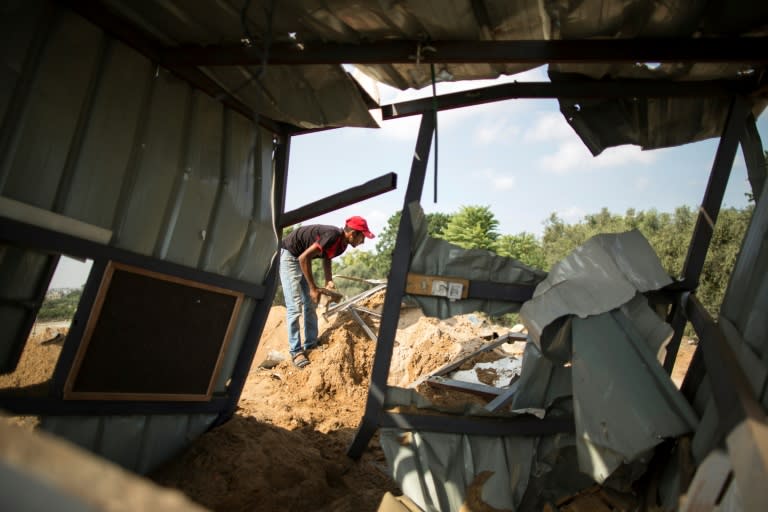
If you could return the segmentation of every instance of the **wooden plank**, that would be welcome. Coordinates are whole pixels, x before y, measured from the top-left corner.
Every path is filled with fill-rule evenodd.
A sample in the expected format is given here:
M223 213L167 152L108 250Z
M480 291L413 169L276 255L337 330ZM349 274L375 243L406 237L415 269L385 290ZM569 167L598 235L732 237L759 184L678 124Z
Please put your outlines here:
M405 293L414 295L444 297L452 300L461 299L467 299L470 280L451 276L423 275L409 272L407 276Z

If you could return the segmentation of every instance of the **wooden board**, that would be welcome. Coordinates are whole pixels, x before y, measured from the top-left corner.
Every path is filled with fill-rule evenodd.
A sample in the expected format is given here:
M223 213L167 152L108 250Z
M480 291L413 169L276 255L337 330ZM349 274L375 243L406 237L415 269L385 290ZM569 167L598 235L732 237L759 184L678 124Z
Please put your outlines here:
M79 348L64 387L64 399L137 400L171 400L204 401L210 399L221 362L243 299L242 293L203 284L126 265L110 262L105 272Z
M439 276L408 273L406 284L406 294L444 297L453 300L467 298L470 280L451 276Z

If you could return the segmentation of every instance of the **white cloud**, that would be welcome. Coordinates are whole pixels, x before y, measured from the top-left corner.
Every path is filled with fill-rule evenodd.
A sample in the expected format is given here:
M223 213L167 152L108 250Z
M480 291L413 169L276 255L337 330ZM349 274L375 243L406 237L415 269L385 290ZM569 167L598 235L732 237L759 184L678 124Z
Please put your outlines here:
M508 172L503 173L492 169L484 169L475 173L475 174L482 178L483 182L490 183L493 191L506 191L514 189L516 182L516 177L512 174Z
M578 137L573 130L560 113L553 113L541 114L536 120L531 130L527 131L524 137L524 142L538 142L556 140L572 140Z
M508 140L517 136L521 131L520 127L510 124L506 118L496 118L488 122L483 124L476 128L473 136L473 140L476 144L483 145L490 145L498 141Z
M657 154L641 150L638 146L627 145L609 148L596 157L591 154L584 144L579 141L562 143L555 153L540 158L538 162L540 168L547 172L563 175L573 171L586 171L597 168L613 168L636 164L646 165L656 160Z

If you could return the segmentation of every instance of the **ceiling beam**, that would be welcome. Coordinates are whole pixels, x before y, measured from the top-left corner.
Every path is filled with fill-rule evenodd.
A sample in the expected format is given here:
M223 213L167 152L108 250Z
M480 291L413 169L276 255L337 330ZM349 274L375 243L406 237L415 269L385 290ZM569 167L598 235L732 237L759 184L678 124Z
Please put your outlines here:
M269 64L278 65L339 64L369 64L420 63L513 63L532 64L555 63L665 62L742 62L758 64L768 64L768 37L716 38L562 40L550 41L434 41L426 43L406 40L355 44L312 42L298 43L274 43L269 48ZM163 60L169 63L212 66L221 65L253 65L262 63L262 49L255 46L184 46L180 47L167 47L162 50Z
M257 119L256 113L196 66L180 62L175 62L167 60L160 44L147 34L108 9L103 3L97 0L57 0L60 4L70 9L97 26L103 29L106 33L127 45L158 65L165 68L194 87L206 93L219 101L227 107L239 113L252 121ZM258 115L258 121L261 126L275 134L283 136L293 127Z
M750 79L741 81L697 81L663 82L647 80L623 80L609 81L587 80L556 82L516 82L429 97L380 106L383 120L387 120L417 115L435 110L440 111L511 99L554 99L561 98L584 99L602 99L664 97L718 97L748 94L758 89L760 84L755 80Z

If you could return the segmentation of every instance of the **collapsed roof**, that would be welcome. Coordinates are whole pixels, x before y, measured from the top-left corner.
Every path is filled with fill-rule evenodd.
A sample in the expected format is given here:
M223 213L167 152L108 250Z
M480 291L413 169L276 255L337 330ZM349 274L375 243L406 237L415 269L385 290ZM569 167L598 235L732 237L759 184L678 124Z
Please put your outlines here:
M551 0L467 0L447 3L435 0L385 1L252 1L190 2L97 0L71 3L71 7L168 68L251 117L273 121L291 131L343 127L374 127L378 125L368 109L376 106L377 95L346 72L342 64L354 64L370 80L400 89L422 88L438 81L487 79L514 74L547 64L552 83L638 81L642 83L697 82L700 88L715 81L726 81L740 92L753 95L753 115L757 115L765 108L765 71L768 60L768 5L744 0L736 2L621 0L570 2ZM720 135L729 101L721 95L706 102L679 91L672 97L629 96L626 90L606 96L604 89L581 88L565 99L560 91L561 111L594 155L614 145L632 143L647 149L677 145Z

